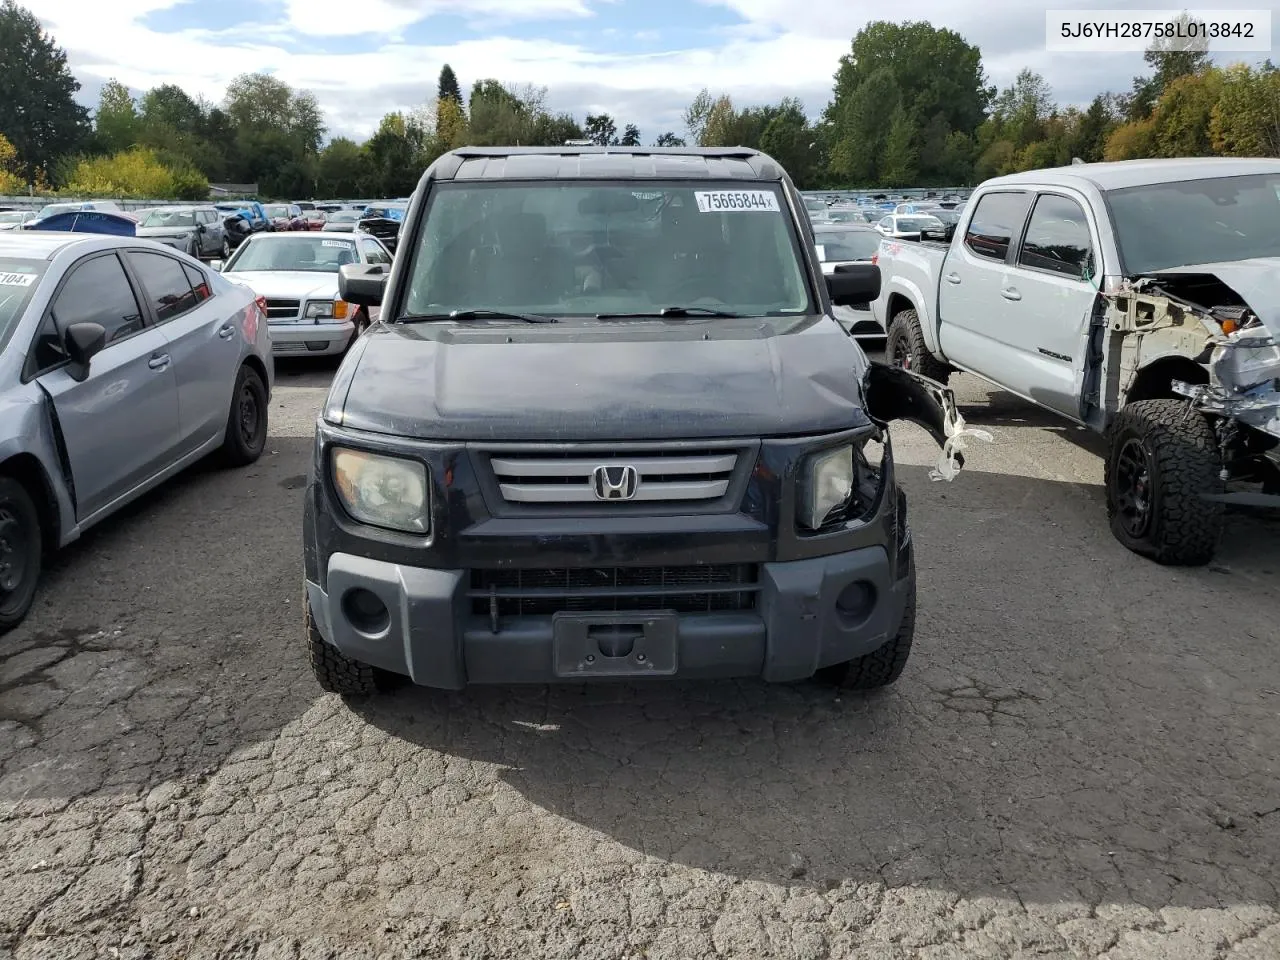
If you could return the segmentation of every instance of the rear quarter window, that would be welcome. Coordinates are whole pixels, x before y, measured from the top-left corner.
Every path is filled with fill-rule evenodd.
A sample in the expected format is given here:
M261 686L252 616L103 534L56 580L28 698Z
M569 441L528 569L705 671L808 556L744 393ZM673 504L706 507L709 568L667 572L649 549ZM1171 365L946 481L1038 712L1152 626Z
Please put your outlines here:
M1020 234L1031 204L1031 195L1025 192L1000 191L986 194L980 198L965 233L965 246L975 255L983 258L1002 262L1007 259L1010 245L1014 237Z

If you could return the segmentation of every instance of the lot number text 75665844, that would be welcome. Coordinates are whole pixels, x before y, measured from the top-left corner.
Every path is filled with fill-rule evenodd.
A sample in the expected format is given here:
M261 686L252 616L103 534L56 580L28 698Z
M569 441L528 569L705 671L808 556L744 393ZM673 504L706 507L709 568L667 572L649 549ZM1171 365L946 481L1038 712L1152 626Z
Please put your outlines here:
M699 211L703 213L718 212L754 211L763 212L781 212L776 193L766 190L722 191L695 191L695 198Z

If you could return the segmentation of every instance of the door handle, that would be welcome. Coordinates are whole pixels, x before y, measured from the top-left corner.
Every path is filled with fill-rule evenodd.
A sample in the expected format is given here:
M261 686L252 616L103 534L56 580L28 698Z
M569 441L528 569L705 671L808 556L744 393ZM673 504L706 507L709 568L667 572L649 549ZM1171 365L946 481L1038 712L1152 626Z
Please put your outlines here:
M944 279L948 282L954 284L958 284L962 281L960 277L957 273L953 272L946 275Z
M171 357L167 354L161 355L154 355L149 359L148 364L149 368L153 370L161 370L167 367L171 361Z
M1010 301L1017 301L1021 300L1021 295L1015 288L1005 288L1001 290L1001 296Z
M227 323L219 329L217 333L220 338L224 339L230 339L235 333L235 326L231 323Z

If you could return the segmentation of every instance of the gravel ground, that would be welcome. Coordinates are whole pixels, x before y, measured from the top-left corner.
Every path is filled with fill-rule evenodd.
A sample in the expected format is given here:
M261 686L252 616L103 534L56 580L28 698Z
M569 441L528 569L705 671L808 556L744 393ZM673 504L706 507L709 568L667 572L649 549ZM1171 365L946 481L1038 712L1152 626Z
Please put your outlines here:
M840 695L816 685L689 684L403 692L353 709L314 686L301 646L300 500L313 426L330 369L282 368L268 455L248 471L193 470L57 557L30 621L0 645L0 959L270 958L852 958L1073 957L1270 960L1280 957L1280 657L1280 522L1265 514L1235 514L1218 564L1198 571L1159 568L1122 550L1105 528L1096 441L964 376L956 381L968 419L994 431L954 484L931 484L926 473L936 449L916 427L894 428L916 535L921 588L916 654L896 687L875 696Z

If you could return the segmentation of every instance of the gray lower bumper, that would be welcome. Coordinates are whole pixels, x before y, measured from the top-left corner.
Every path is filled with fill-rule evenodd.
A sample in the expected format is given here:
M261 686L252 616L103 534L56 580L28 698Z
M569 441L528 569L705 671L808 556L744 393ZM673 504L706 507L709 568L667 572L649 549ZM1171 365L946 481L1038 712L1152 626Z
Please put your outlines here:
M458 690L469 684L553 683L585 679L580 673L556 669L557 634L551 617L504 617L495 633L489 618L472 612L468 571L415 568L337 553L328 560L327 592L311 581L305 585L314 620L323 638L349 657L409 677L419 685ZM676 622L672 668L662 674L699 679L756 677L775 682L803 680L820 668L874 651L898 631L905 601L906 582L895 582L887 553L877 546L848 553L797 562L762 564L756 609L739 612L682 614ZM390 616L373 625L352 613L348 599L357 590L368 590L384 604ZM854 583L864 603L851 613L838 607L837 599Z
M350 320L329 323L317 323L310 321L269 324L272 342L273 355L303 355L322 356L342 353L350 343L355 327Z

